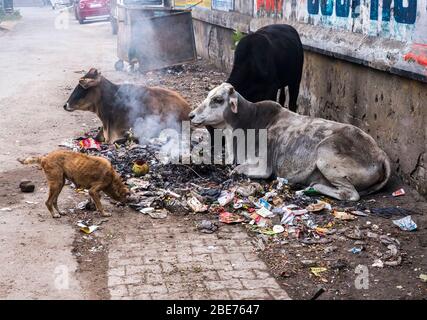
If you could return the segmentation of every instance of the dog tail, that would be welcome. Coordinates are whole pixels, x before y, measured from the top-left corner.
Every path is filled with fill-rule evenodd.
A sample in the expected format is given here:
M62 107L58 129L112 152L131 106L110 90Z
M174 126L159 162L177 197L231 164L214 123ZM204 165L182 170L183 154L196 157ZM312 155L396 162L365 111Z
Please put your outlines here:
M27 165L36 164L41 165L41 162L43 157L27 157L29 158L21 159L16 159L22 164Z

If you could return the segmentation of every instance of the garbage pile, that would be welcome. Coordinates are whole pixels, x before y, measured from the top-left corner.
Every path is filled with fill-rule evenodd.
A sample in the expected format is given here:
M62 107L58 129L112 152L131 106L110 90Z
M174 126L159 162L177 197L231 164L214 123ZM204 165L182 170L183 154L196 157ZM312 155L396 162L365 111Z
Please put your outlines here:
M355 255L361 254L372 241L384 247L383 251L375 249L375 258L372 262L372 267L396 266L401 263L400 244L398 240L380 232L380 228L368 220L369 216L400 217L392 222L404 230L411 231L417 228L408 211L402 208L367 208L367 202L349 203L334 201L319 194L312 188L295 191L283 176L271 181L260 180L256 181L240 176L230 176L231 166L205 165L163 164L159 156L159 151L164 142L154 139L143 145L128 141L121 144L105 145L92 141L89 134L65 145L69 147L89 154L102 156L108 159L125 180L132 192L129 207L156 220L166 218L168 214L208 214L208 218L198 223L196 227L202 233L215 233L224 224L245 224L249 231L258 235L257 247L262 251L269 242L284 244L294 242L308 246L313 245L324 245L324 254L330 254L338 248L331 243L345 239L353 242L348 252ZM325 270L313 265L313 275L320 276ZM363 227L353 224L354 221L363 218L367 221Z

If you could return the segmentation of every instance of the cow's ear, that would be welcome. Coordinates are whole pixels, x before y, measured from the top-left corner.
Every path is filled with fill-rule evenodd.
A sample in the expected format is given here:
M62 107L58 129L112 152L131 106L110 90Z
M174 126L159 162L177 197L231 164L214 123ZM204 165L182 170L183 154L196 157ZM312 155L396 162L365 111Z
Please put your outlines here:
M82 77L79 81L79 85L85 89L87 89L91 87L93 87L99 84L101 79L98 77L94 79Z
M238 110L238 101L237 97L231 97L230 100L230 107L232 112L236 114L237 114Z

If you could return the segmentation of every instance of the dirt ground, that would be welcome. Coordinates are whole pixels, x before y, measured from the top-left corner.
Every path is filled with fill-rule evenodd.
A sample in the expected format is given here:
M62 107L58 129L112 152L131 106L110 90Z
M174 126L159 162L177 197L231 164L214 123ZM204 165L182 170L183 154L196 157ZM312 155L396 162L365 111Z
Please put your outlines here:
M108 287L109 263L109 249L116 241L125 239L129 229L145 231L146 223L139 213L125 207L118 207L104 199L104 203L113 216L106 220L88 210L74 210L76 205L87 198L86 194L78 193L67 186L61 194L59 205L68 211L68 215L59 220L52 219L44 205L47 189L42 172L31 166L24 167L15 159L45 153L57 148L62 141L79 136L90 129L100 126L94 115L86 113L67 113L61 108L82 71L96 65L110 80L161 86L177 90L194 106L204 99L208 91L226 79L226 75L202 60L187 66L143 74L114 71L112 67L115 61L115 41L106 22L80 25L72 19L69 29L57 30L52 27L56 15L44 8L22 10L24 19L14 30L0 35L0 41L9 44L0 48L0 66L9 76L0 76L0 110L3 114L0 120L0 208L11 208L0 212L0 240L2 248L0 252L0 299L22 298L27 299L107 299L111 297ZM304 244L297 240L286 238L282 235L266 238L248 230L253 239L254 249L269 267L272 274L293 299L310 299L321 286L326 290L318 299L426 299L427 285L419 279L419 274L427 274L427 216L427 201L394 177L385 190L380 193L362 200L357 206L366 208L399 207L414 211L412 216L418 225L418 230L414 232L401 231L393 225L391 219L371 215L349 222L336 222L337 233L332 236L332 244ZM366 236L368 231L380 235L387 235L400 241L399 255L403 258L399 265L376 268L371 266L379 251L383 253L388 250L380 241ZM215 220L216 215L171 216L172 221L181 222L192 232L195 221L208 218ZM75 225L79 219L92 219L93 223L100 224L101 229L90 235L84 235ZM355 271L358 265L366 266L369 274L368 288L356 289L357 275ZM37 186L34 193L24 194L18 190L19 181L29 179ZM314 276L310 271L312 266L328 268L320 277ZM408 193L395 199L390 193L401 187ZM357 255L349 252L356 242L365 249ZM65 290L61 286L64 267L69 284ZM363 233L357 239L351 236L357 225ZM335 207L344 207L356 205L334 202ZM334 251L327 253L323 249L335 245ZM235 228L250 228L246 225L236 225ZM35 28L39 37L33 37ZM257 246L261 239L264 245ZM82 42L90 45L81 46Z

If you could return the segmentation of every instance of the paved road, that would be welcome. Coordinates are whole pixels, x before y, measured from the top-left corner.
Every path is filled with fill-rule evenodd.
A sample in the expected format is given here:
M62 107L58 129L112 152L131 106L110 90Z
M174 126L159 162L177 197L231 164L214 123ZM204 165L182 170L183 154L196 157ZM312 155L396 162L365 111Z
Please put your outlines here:
M71 217L55 220L50 217L44 205L47 190L42 173L33 168L23 167L16 158L43 154L56 148L58 143L100 123L93 115L86 113L67 113L61 108L80 75L77 71L95 66L112 80L126 80L128 76L114 71L115 53L115 41L106 22L80 25L73 19L63 25L58 19L58 14L47 8L24 8L22 12L24 19L11 31L0 35L0 113L0 208L10 207L12 211L0 211L0 298L51 299L105 298L120 299L179 299L183 298L206 299L288 299L288 295L268 272L266 265L253 252L253 247L245 230L237 226L223 228L215 234L201 234L194 229L193 215L188 218L172 216L160 221L123 209L107 208L114 212L108 223L91 237L83 237L70 222ZM59 200L59 206L69 208L83 198L66 187ZM36 193L23 195L17 189L20 180L28 178L37 183ZM109 237L107 252L96 254L100 241L106 248Z
M51 299L76 298L84 298L85 294L75 276L76 262L71 253L74 231L72 227L49 218L43 203L47 192L38 183L36 194L21 195L16 188L20 180L29 177L42 185L44 180L39 171L29 168L24 168L15 160L19 157L45 153L55 149L60 142L71 137L85 128L82 124L93 125L93 116L66 113L61 107L70 91L65 89L76 84L79 76L75 71L97 66L106 70L111 69L115 59L115 39L109 31L109 26L107 22L79 25L74 19L70 19L68 29L57 29L61 24L58 18L58 13L46 8L22 8L23 20L10 32L0 32L0 208L11 207L13 212L0 212L0 298ZM66 279L60 277L65 274L69 275L69 288L64 290ZM38 202L30 205L24 201ZM66 194L59 199L66 200Z

